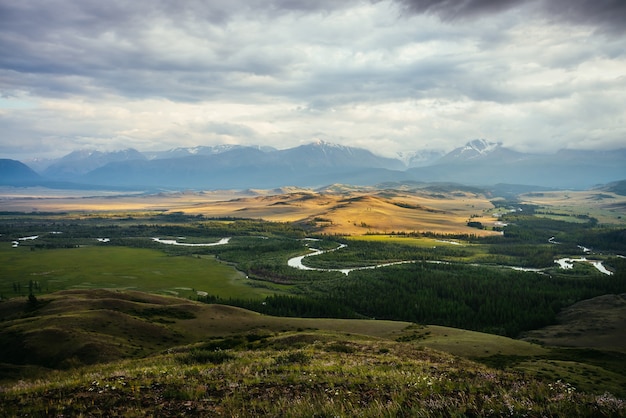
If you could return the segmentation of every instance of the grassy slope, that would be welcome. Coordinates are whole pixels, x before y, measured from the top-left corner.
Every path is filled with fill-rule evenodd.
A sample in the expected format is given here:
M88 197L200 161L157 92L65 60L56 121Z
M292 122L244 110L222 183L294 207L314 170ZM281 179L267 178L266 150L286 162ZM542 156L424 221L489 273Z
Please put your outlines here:
M47 295L35 306L20 298L0 303L0 356L3 360L0 413L11 415L17 412L78 414L105 411L126 415L178 415L187 408L195 413L277 415L288 410L299 416L321 411L334 415L349 415L362 410L365 416L415 414L424 409L440 408L440 413L506 413L511 406L516 413L551 413L562 416L587 414L591 408L624 408L623 402L602 394L606 389L623 397L624 375L607 371L611 364L587 364L573 352L557 352L527 342L462 330L389 321L277 318L227 306L202 304L172 297L129 291L80 289ZM469 359L507 368L508 373L484 366ZM53 372L42 368L45 364L61 370ZM30 375L39 379L17 381ZM574 391L569 383L577 383Z
M7 415L19 414L79 416L103 415L108 416L356 416L370 417L403 416L529 415L534 416L588 416L594 413L604 416L619 416L626 412L621 401L609 395L597 396L579 393L563 382L545 383L517 374L498 371L451 355L396 342L356 339L342 335L317 333L285 333L251 341L244 339L229 342L231 348L219 351L212 349L219 341L208 342L201 346L183 348L135 362L112 363L98 368L87 368L76 372L54 373L44 382L24 382L0 394L0 413Z
M0 303L0 357L4 363L23 365L48 366L60 368L152 354L173 346L188 344L216 336L233 335L258 331L273 332L301 329L324 329L333 331L359 333L378 338L392 338L399 335L408 324L389 321L366 321L270 317L230 306L203 304L186 300L132 291L101 290L64 291L40 297L37 305L32 305L24 298L17 298Z
M544 344L560 346L602 349L608 349L619 352L626 353L626 294L620 295L605 295L582 301L564 309L557 317L558 324L526 333L525 339L529 341L539 341Z

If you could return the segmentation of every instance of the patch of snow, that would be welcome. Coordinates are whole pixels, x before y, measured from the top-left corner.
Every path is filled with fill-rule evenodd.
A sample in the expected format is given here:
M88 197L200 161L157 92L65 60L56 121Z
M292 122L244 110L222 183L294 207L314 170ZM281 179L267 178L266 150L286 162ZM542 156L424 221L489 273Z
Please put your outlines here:
M481 154L485 154L489 153L493 151L502 145L502 143L498 143L490 142L484 139L478 139L470 142L466 144L465 149L470 149L475 151Z
M106 243L110 242L110 239L108 238L97 238L97 241L102 243Z

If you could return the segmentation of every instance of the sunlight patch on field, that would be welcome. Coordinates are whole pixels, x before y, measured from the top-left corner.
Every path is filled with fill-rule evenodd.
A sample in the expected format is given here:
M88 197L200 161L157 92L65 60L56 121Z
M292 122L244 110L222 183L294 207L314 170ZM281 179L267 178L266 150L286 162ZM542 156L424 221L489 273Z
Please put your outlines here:
M564 220L572 222L581 221L577 216L586 215L597 219L602 224L626 224L626 196L622 196L614 193L595 190L589 191L557 191L551 192L529 193L520 196L520 200L524 203L534 204L542 208L542 210L558 214L556 219ZM555 215L547 214L543 216L553 216Z
M417 238L397 235L362 235L356 236L350 236L350 240L356 240L374 242L397 243L405 245L410 245L423 248L432 248L438 246L464 245L464 242L459 240L444 240L432 238L422 237Z
M63 211L87 214L94 213L98 214L120 212L149 212L198 214L212 218L236 218L259 219L277 222L296 222L311 226L321 233L345 235L381 234L419 232L432 232L444 234L455 234L492 235L498 232L467 227L468 219L493 209L493 205L484 195L459 191L434 194L426 191L363 190L351 189L343 190L339 193L298 189L277 191L255 191L183 192L161 193L152 195L80 198L26 198L4 199L3 204L5 210L16 211Z
M183 209L187 213L197 213L206 216L232 216L283 222L299 222L317 227L321 233L347 235L361 235L369 233L381 234L419 232L433 232L447 234L460 234L491 235L494 231L480 230L467 226L467 220L473 215L494 207L484 196L460 193L443 198L435 198L419 194L402 193L385 195L375 192L354 192L338 194L302 192L290 194L245 198L228 201L194 205Z

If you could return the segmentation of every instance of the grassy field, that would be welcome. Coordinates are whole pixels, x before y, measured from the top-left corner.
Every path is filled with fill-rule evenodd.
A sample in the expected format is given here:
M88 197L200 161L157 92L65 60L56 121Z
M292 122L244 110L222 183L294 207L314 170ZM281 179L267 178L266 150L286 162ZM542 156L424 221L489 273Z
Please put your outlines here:
M423 346L468 358L481 358L502 355L508 356L513 355L526 357L541 356L548 354L549 350L537 344L528 344L527 342L495 335L448 327L429 325L414 325L405 329L403 340L414 341Z
M413 237L394 235L361 235L349 237L349 239L373 242L390 243L397 243L414 246L422 248L432 248L438 246L468 245L464 241L457 239L439 239L424 237L417 238Z
M0 332L2 361L13 361L13 365L1 364L0 413L4 416L28 415L39 416L180 416L185 415L204 416L469 416L625 416L626 404L604 390L610 387L619 391L624 376L596 366L551 358L548 350L531 344L485 334L389 321L327 320L268 317L232 307L202 304L181 299L131 291L77 290L48 295L35 305L21 298L0 304L0 314L4 319ZM467 359L472 353L485 356L484 346L504 357L514 352L518 369L505 371ZM571 382L580 382L588 375L601 382L593 387L575 387ZM57 371L38 368L41 363L56 366Z
M597 219L600 224L626 225L626 196L619 195L614 193L591 191L559 191L551 192L531 193L519 196L522 202L537 205L543 210L554 214L549 214L543 215L554 219L565 220L572 222L580 222L579 216L586 215Z
M225 264L217 261L209 256L170 256L158 250L129 248L103 245L66 249L56 249L31 251L28 247L11 248L6 242L0 248L0 293L6 297L28 294L28 285L31 280L37 283L34 294L54 292L59 290L83 288L87 289L100 288L130 289L195 298L199 291L224 298L235 297L260 299L270 294L280 292L279 286L267 287L252 287L244 274Z

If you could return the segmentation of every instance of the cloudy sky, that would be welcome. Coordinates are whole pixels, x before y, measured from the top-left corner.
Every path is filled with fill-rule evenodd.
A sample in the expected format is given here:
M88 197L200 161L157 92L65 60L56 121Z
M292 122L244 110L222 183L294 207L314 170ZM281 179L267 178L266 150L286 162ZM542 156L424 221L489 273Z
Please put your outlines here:
M259 144L288 148L320 139L339 144L362 147L387 156L422 149L449 150L475 138L484 138L520 151L551 152L561 148L606 149L626 147L626 0L187 0L183 2L164 0L0 0L0 158L55 157L77 149L117 150L132 147L145 151L222 143Z

